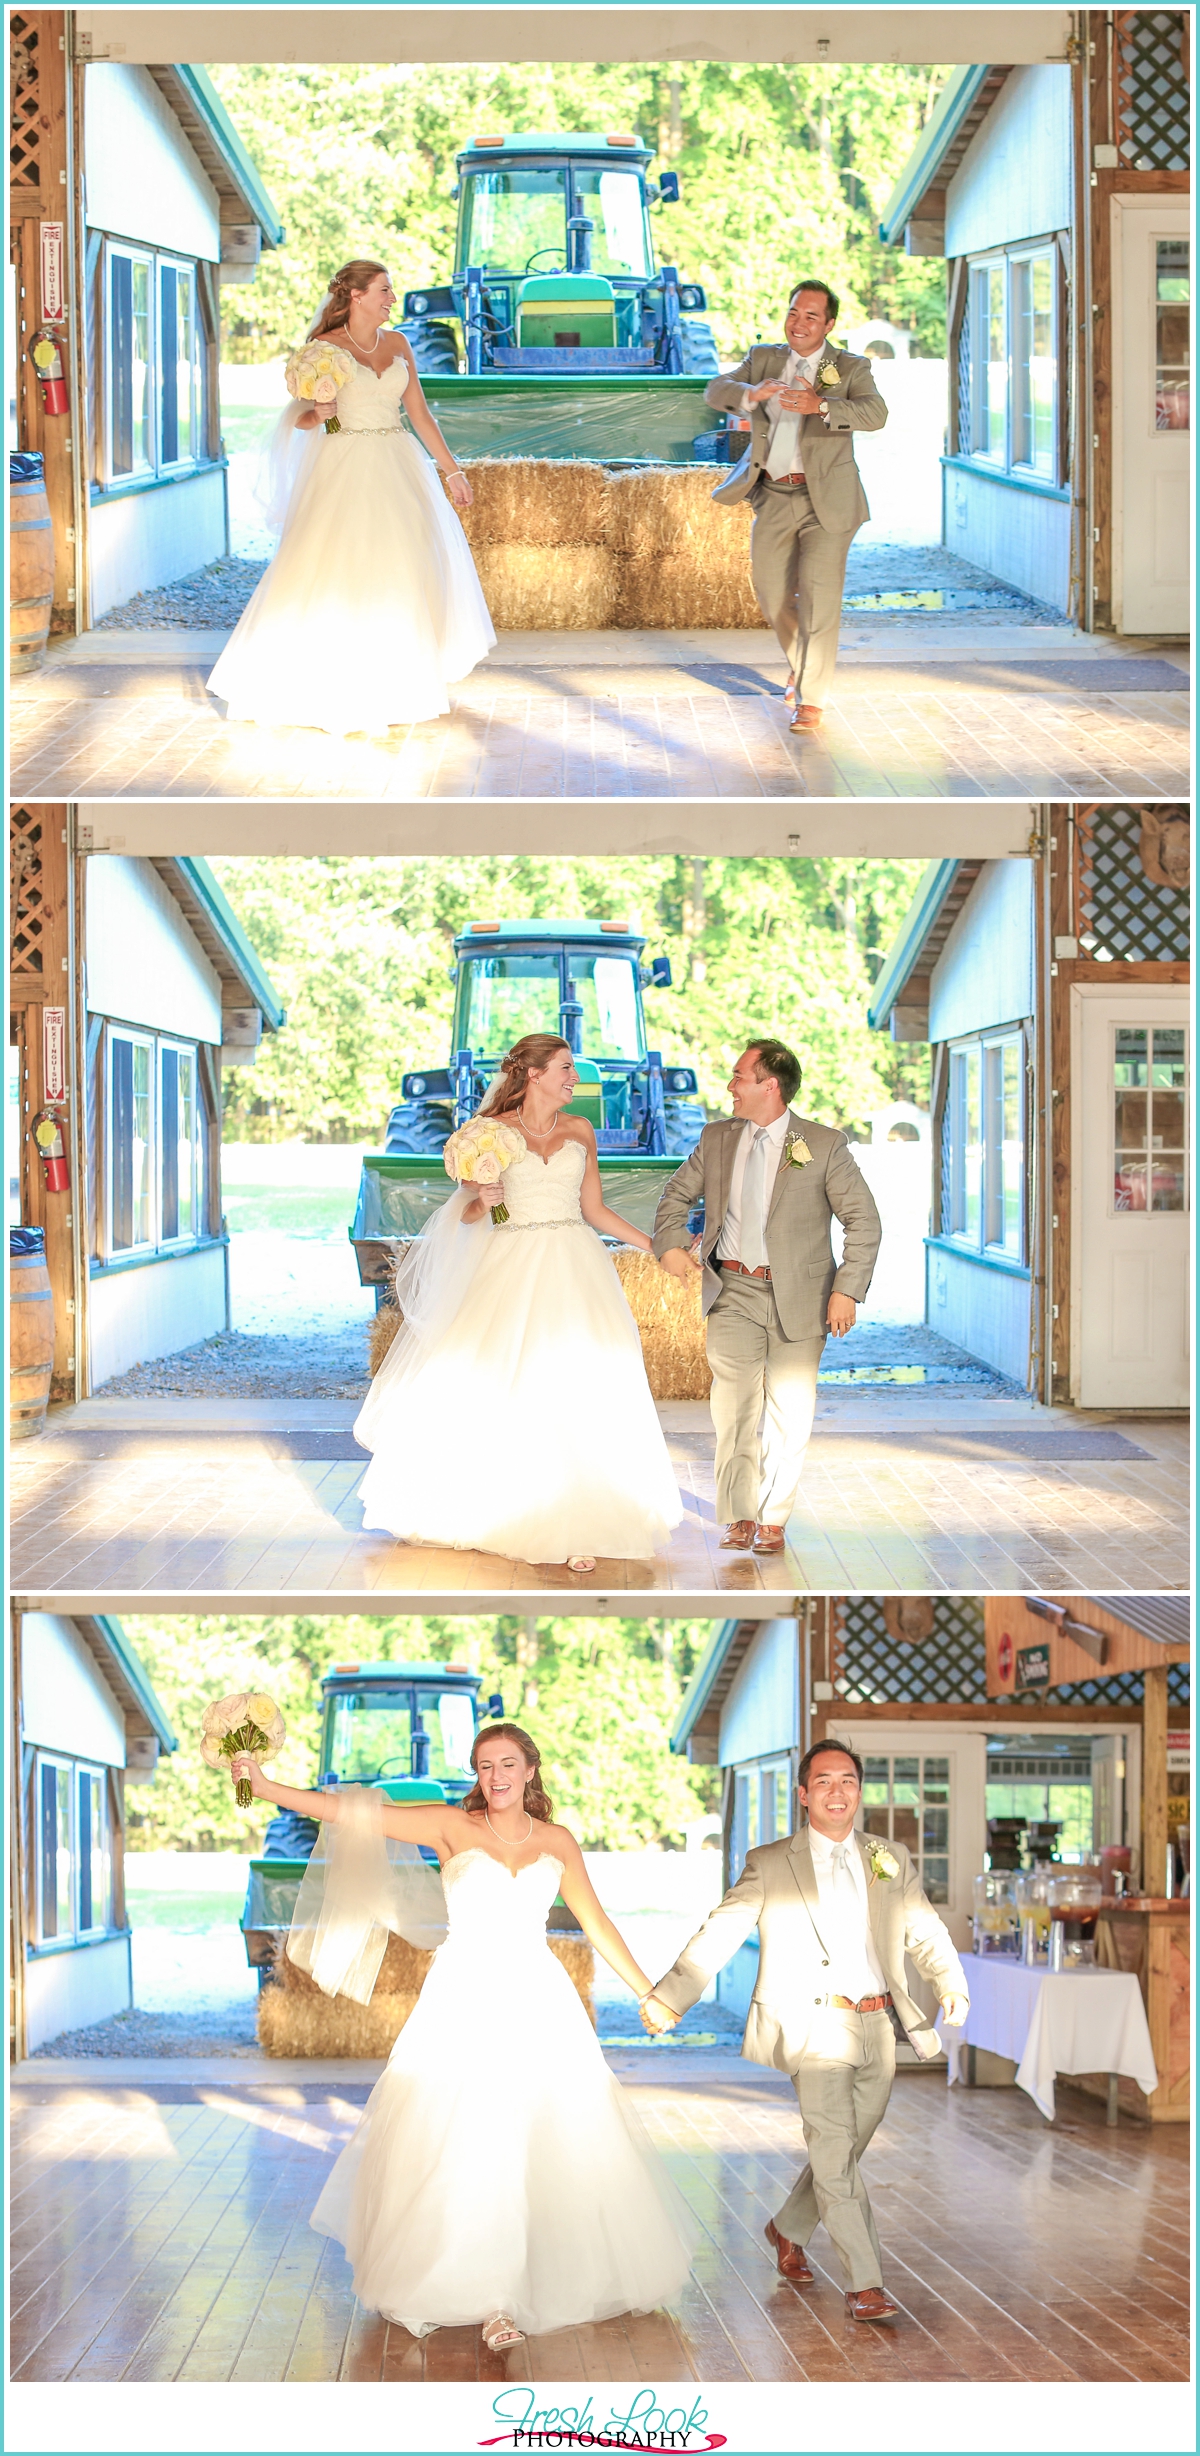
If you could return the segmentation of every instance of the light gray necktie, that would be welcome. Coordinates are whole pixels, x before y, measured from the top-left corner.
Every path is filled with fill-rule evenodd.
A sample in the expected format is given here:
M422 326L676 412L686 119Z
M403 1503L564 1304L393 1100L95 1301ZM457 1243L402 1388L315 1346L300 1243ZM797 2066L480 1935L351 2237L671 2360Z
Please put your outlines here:
M832 1859L832 1879L834 1896L847 1908L852 1900L855 1906L859 1907L859 1896L851 1865L851 1843L844 1841L833 1846Z
M764 1205L766 1128L753 1129L753 1137L747 1157L741 1195L740 1260L746 1270L755 1271L766 1263Z

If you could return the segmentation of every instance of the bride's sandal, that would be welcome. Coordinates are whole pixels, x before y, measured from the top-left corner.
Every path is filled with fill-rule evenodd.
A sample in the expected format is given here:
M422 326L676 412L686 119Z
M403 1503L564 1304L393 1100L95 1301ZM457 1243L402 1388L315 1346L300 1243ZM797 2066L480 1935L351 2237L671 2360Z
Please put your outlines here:
M491 2353L501 2353L526 2341L524 2335L516 2326L514 2322L505 2314L495 2314L483 2324L482 2331L483 2341Z
M569 1556L566 1565L569 1571L580 1574L586 1574L596 1570L596 1559L591 1556Z

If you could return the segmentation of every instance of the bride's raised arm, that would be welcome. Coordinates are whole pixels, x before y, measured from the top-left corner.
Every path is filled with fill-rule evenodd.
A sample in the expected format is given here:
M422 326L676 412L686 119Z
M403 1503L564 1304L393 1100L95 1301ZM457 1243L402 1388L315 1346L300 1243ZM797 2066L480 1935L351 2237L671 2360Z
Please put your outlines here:
M611 1209L604 1203L593 1128L584 1119L582 1123L586 1154L585 1170L580 1192L580 1207L584 1221L599 1233L618 1239L624 1244L647 1253L653 1253L652 1239Z
M230 1761L231 1779L247 1778L254 1795L303 1816L322 1821L336 1821L339 1813L339 1786L318 1790L306 1790L273 1781L253 1757L241 1754ZM439 1802L402 1807L383 1797L382 1831L392 1839L436 1846L439 1841L452 1839L447 1823L451 1803Z
M610 1967L628 1984L640 2003L653 1991L653 1984L633 1957L616 1927L603 1908L589 1878L579 1845L564 1827L555 1827L555 1836L563 1851L563 1871L560 1886L562 1898L574 1913L583 1932Z

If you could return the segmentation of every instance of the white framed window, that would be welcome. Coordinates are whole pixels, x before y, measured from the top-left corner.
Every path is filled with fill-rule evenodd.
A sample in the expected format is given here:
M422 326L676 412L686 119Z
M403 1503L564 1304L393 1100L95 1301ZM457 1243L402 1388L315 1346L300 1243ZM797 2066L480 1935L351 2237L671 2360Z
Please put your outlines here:
M947 1755L928 1755L916 1752L865 1755L862 1792L862 1831L888 1842L902 1841L915 1861L923 1889L931 1903L947 1905L951 1897L951 1761Z
M970 357L969 434L960 436L960 449L1003 468L1054 484L1059 483L1060 285L1058 250L1052 241L1045 241L999 253L969 266L968 319Z
M1025 1259L1025 1053L1022 1033L1012 1031L957 1044L951 1047L944 1150L943 1231L974 1248L1019 1262Z
M105 473L110 482L171 471L203 459L203 359L195 264L109 239L104 254L104 373Z
M190 1243L204 1234L204 1155L203 1118L197 1046L110 1023L105 1047L106 1252L109 1257Z
M788 1837L793 1830L791 1761L785 1757L738 1768L734 1776L733 1816L730 1843L730 1883L740 1875L750 1849Z
M39 1752L34 1763L34 1933L39 1945L84 1938L106 1932L112 1924L112 1839L106 1769Z
M1112 1213L1180 1213L1189 1208L1188 1067L1187 1033L1183 1026L1114 1024L1113 1030L1113 1134Z

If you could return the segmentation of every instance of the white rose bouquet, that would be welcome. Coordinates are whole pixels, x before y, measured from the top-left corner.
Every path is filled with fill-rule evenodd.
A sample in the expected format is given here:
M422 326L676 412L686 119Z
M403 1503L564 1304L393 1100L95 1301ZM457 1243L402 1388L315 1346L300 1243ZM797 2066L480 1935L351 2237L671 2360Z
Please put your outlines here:
M470 1183L482 1186L496 1185L507 1169L520 1163L527 1155L527 1147L519 1131L481 1114L450 1136L443 1150L444 1165L448 1174L460 1185ZM506 1206L502 1202L494 1207L493 1219L502 1226L510 1216Z
M200 1746L203 1762L219 1771L237 1755L250 1753L260 1765L279 1754L287 1734L282 1714L271 1697L261 1693L238 1692L205 1707ZM243 1775L236 1783L236 1797L239 1808L250 1808L253 1798L250 1782Z
M356 363L349 353L322 339L311 341L291 354L285 367L285 380L289 394L302 401L323 404L336 398L339 391L355 372ZM326 422L327 432L340 432L340 423L334 415Z

